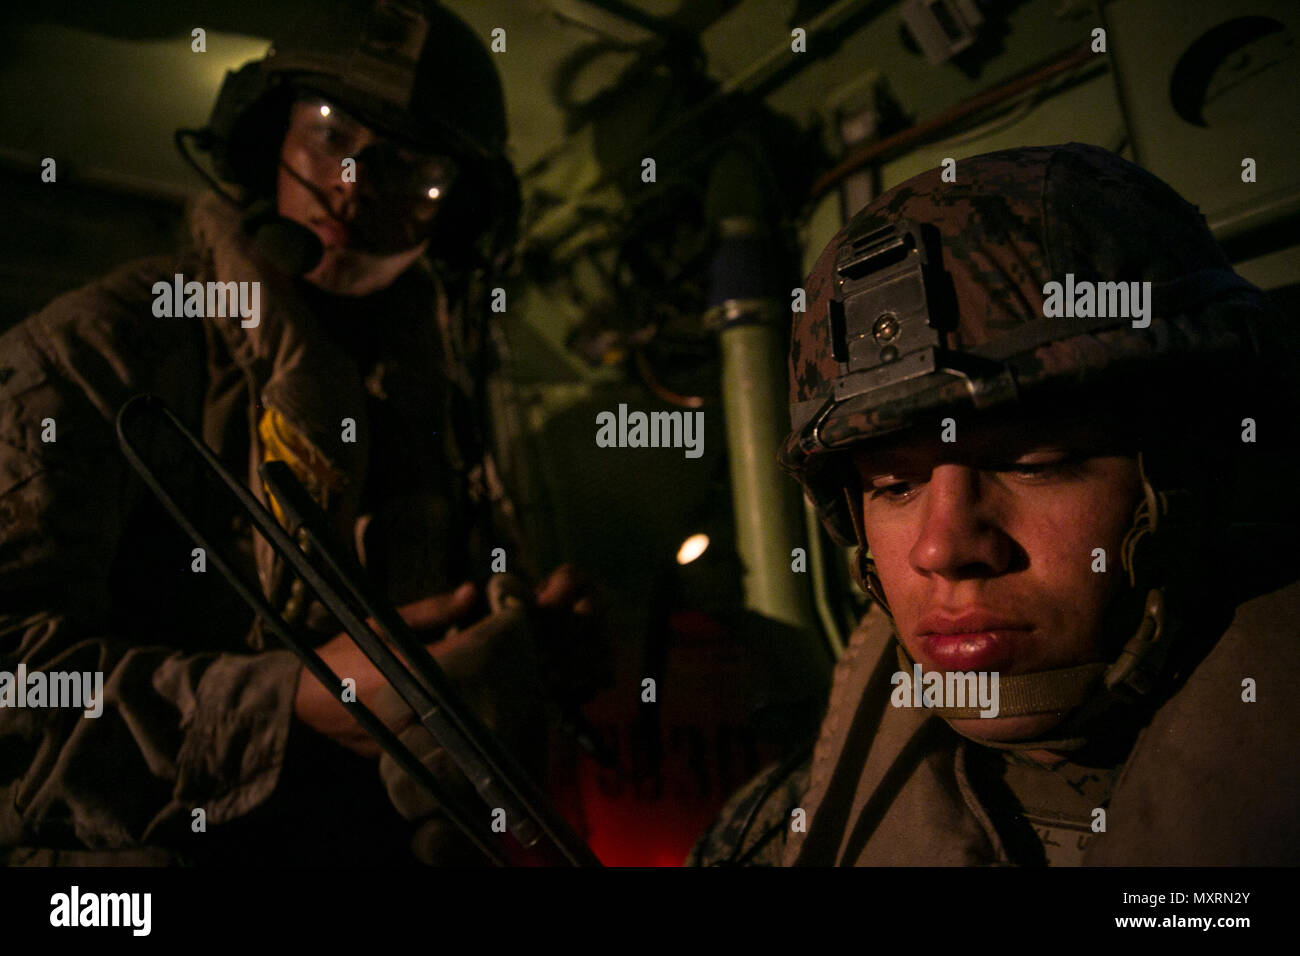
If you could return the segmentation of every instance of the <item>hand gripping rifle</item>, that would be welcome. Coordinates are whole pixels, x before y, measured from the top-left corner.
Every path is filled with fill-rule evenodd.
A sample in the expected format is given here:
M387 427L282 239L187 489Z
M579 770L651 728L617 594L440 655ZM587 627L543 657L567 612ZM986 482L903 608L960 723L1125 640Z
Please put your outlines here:
M393 609L368 591L363 570L349 556L332 546L325 515L283 462L263 463L258 470L284 515L289 532L157 397L143 394L130 398L117 415L117 434L125 456L180 526L205 552L238 593L333 696L342 682L266 600L258 586L245 580L180 506L147 458L156 459L159 441L169 441L177 454L197 465L204 494L218 488L228 504L237 505L274 549L328 609L472 783L488 807L503 809L512 836L548 864L599 867L598 858L456 693L435 660ZM348 704L356 720L403 769L428 790L449 818L496 866L512 862L488 824L491 815L449 794L433 774L362 702L356 701ZM366 616L374 620L379 636L365 623ZM384 641L397 646L405 665Z

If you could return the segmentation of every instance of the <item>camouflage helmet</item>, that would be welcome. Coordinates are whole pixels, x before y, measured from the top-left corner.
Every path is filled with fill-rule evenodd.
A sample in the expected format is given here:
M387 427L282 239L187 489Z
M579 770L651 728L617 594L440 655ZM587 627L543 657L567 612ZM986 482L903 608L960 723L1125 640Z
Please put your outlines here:
M1246 382L1254 360L1268 350L1270 324L1276 317L1266 295L1234 274L1198 210L1156 177L1100 147L1073 144L1004 150L959 161L954 182L944 182L941 168L928 171L881 195L844 226L823 251L806 282L807 310L794 313L789 363L791 431L779 454L780 464L797 478L837 542L862 545L843 450L945 413L1010 407L1041 396L1112 392L1125 383L1161 381L1186 396L1225 386L1228 375ZM1065 302L1073 305L1072 288L1095 283L1094 314L1045 318L1051 282L1058 282ZM1151 283L1146 317L1119 314L1130 283Z
M321 0L273 42L265 57L226 74L204 134L215 168L224 180L243 186L251 197L274 196L276 157L287 124L288 108L294 98L307 92L334 103L372 129L418 149L450 155L457 167L456 182L444 201L430 249L435 258L458 259L478 244L489 258L513 241L520 205L518 181L506 155L507 123L501 80L483 40L465 22L433 0Z
M1100 148L1075 144L1004 150L960 161L952 183L938 169L923 174L882 195L854 217L822 252L806 284L808 309L794 315L789 366L792 430L778 455L782 466L798 478L832 536L843 545L858 544L854 578L891 615L862 525L861 493L848 450L950 414L1017 409L1030 413L1084 398L1084 410L1136 411L1123 442L1136 454L1143 492L1120 555L1130 586L1108 609L1108 629L1127 640L1112 661L1006 677L1000 685L1000 712L1007 716L1053 712L1063 716L1051 741L980 742L1003 749L1075 749L1124 708L1145 706L1173 683L1204 645L1188 629L1219 596L1210 559L1224 539L1228 507L1217 490L1234 465L1228 455L1200 455L1184 435L1226 435L1227 395L1262 409L1281 396L1293 407L1295 370L1281 318L1265 294L1233 273L1199 211L1154 176ZM944 719L974 716L962 708L938 708ZM905 670L911 663L900 640L895 649Z

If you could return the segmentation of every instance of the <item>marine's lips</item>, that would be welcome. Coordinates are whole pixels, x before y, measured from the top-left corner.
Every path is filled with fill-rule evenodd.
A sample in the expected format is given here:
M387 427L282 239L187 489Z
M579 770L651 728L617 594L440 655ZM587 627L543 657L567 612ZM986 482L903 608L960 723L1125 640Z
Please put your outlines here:
M933 612L922 617L917 626L916 633L923 651L924 662L941 671L1006 671L1016 656L1016 645L1035 629L1030 623L982 609L968 609L959 613Z

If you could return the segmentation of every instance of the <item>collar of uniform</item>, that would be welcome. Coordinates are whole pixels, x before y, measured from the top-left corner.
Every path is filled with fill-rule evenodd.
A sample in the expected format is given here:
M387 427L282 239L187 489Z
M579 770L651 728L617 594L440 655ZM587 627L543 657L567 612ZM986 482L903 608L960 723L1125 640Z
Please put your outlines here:
M204 193L192 203L189 216L190 233L205 275L201 279L260 283L260 314L258 324L245 328L238 319L204 318L224 341L233 361L245 371L255 400L253 432L269 409L321 461L322 466L337 476L339 515L351 514L362 489L369 453L367 409L364 386L354 360L324 332L288 277L256 257L242 228L238 212L214 194ZM265 454L254 436L250 465L250 485L265 502L265 493L256 471ZM270 548L258 535L255 540L259 568L270 569ZM349 419L354 427L344 428Z
M979 822L968 813L954 778L952 735L946 724L926 709L891 707L891 679L897 667L893 654L894 633L888 617L880 607L873 607L854 633L836 668L829 705L813 758L810 786L803 800L808 832L790 834L784 862L788 865L886 865L971 863L997 855Z

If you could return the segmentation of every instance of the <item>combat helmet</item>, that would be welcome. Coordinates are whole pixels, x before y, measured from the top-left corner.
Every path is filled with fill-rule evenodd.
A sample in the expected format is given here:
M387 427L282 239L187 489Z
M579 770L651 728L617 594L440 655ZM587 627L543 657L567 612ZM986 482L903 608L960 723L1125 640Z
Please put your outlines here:
M1075 144L1004 150L959 161L954 182L932 169L879 196L845 225L822 252L806 283L807 309L794 313L789 363L791 430L779 454L781 466L797 478L832 537L843 546L857 545L856 580L888 613L888 607L862 528L860 491L847 451L944 415L1030 407L1048 399L1138 395L1190 419L1215 413L1216 400L1285 376L1268 361L1278 353L1280 318L1265 294L1235 274L1197 209L1155 176L1099 147ZM1205 469L1189 468L1176 440L1137 448L1143 493L1121 555L1129 579L1127 643L1110 663L1003 678L1001 714L1097 711L1110 699L1148 695L1167 675L1190 561L1205 563L1215 503L1205 492ZM1087 314L1045 317L1049 283L1150 282L1150 313L1140 320L1116 310L1083 309Z
M502 84L483 40L462 20L432 0L328 0L310 5L310 12L275 41L264 57L227 74L199 144L210 151L215 169L224 180L240 187L251 201L273 196L278 152L293 99L306 91L334 103L375 131L418 149L446 154L455 162L456 180L443 201L431 241L430 255L454 262L473 255L490 260L513 243L520 205L518 182L506 154L507 126Z

